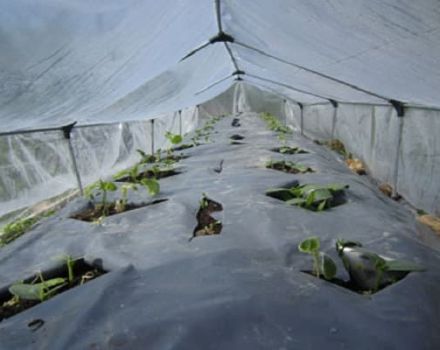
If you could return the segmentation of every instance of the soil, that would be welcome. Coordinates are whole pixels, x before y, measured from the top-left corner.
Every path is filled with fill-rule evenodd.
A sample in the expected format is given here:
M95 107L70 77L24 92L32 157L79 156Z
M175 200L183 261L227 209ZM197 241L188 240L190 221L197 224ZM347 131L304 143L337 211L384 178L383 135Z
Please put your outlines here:
M239 127L241 126L240 121L240 119L238 118L234 118L231 124L232 127Z
M401 280L407 276L409 272L405 272L407 273L402 273L402 277L399 279L392 283L385 284L381 285L378 289L374 291L372 290L365 290L360 288L354 284L351 280L345 281L341 279L337 278L334 278L330 280L326 280L326 279L320 277L319 280L320 279L327 282L332 283L356 293L364 295L371 295L376 293L391 285L396 283ZM316 278L316 276L312 271L308 270L303 270L305 271L300 271L302 272L312 276Z
M308 152L298 147L279 147L271 149L271 151L283 154L306 154L310 152ZM281 150L286 150L283 152L281 152Z
M367 174L365 166L362 162L362 161L356 158L352 159L346 159L346 161L345 161L350 170L359 175L365 175Z
M145 178L149 179L150 178L154 178L159 179L174 176L179 174L181 173L173 169L166 169L164 170L160 170L156 172L156 173L151 170L147 170L143 172L139 173L134 182L133 180L130 176L126 176L116 179L115 182L122 182L139 183L140 181L141 180Z
M268 166L267 167L267 168L276 170L281 171L286 173L295 174L301 173L302 172L297 169L298 168L292 167L284 163L279 162L275 162ZM312 172L314 171L310 168L306 168L308 169L304 172Z
M194 146L194 144L184 144L182 145L181 145L172 149L174 151L182 151L187 149L195 147ZM196 146L198 146L201 144L197 143Z
M72 288L76 287L100 276L107 272L97 266L93 266L87 263L82 259L75 261L73 268L74 277L73 281L62 288L59 291L56 295L60 294ZM0 295L0 322L4 319L6 319L26 310L36 305L41 303L40 301L20 299L18 302L12 302L13 295L7 290ZM61 267L42 273L44 280L59 277L68 279L68 272L66 264L61 266ZM28 325L32 331L36 331L44 324L44 320L39 319L30 321ZM24 280L25 283L30 283L36 279L35 275Z
M181 161L180 160L188 158L190 156L184 155L183 154L177 155L174 154L169 156L167 155L163 155L165 156L158 157L155 155L148 155L142 159L141 164L165 162L165 161L170 160L177 162ZM184 149L192 147L194 145L182 145L181 147L186 146L191 146ZM174 149L173 150L177 151L179 147Z
M92 203L88 208L81 212L74 214L70 218L84 221L88 222L92 222L97 220L102 217L102 208L99 206L94 206ZM132 210L148 206L157 204L169 200L167 199L159 199L161 200L156 200L149 203L143 203L139 204L127 203L125 207L125 210L121 212L116 210L116 203L114 202L109 203L107 216L111 216Z
M220 174L222 172L223 168L223 166L224 160L222 159L219 163L219 165L213 169L214 171L215 172Z
M200 236L204 236L220 234L222 227L222 223L218 221L210 215L214 212L221 211L223 210L223 206L219 203L207 198L206 200L207 206L203 208L201 206L196 216L198 224L197 225L193 232L193 236L189 239L191 240L196 237Z

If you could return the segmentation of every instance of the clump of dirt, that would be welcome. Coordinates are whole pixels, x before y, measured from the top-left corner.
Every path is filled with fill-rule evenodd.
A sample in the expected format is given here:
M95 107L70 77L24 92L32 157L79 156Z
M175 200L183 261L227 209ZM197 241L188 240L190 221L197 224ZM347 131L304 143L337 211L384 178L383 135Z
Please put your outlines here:
M216 212L224 210L222 204L215 201L204 196L201 201L199 209L196 216L197 220L197 225L193 232L193 236L189 239L191 240L196 237L201 236L216 235L221 233L222 227L222 223L211 216L212 212Z
M240 119L238 118L234 118L231 124L232 127L239 127L241 126L240 121Z
M271 149L271 151L283 154L287 154L291 155L296 154L305 154L310 153L299 147L296 147L282 146L283 147L279 147Z
M347 165L347 166L354 172L359 175L366 175L366 170L365 166L362 161L356 158L349 158L345 161Z

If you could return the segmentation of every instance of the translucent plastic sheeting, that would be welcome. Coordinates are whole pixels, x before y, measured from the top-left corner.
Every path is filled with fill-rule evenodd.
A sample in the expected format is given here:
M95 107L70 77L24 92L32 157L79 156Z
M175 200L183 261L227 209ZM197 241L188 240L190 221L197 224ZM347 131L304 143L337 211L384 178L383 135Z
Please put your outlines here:
M268 91L276 95L280 95L287 99L297 102L302 103L325 103L329 100L322 99L309 95L299 93L282 85L265 81L248 76L247 75L245 81L249 84L257 87L260 89Z
M77 182L73 170L67 143L61 131L35 133L1 137L2 159L0 170L0 216L11 211L29 206L38 202L60 194L72 188L77 188ZM106 178L118 171L128 167L140 160L139 155L135 150L140 149L148 153L152 150L151 144L152 140L151 121L122 123L88 127L74 128L72 134L72 143L83 186L100 178ZM165 115L161 115L154 123L154 143L156 149L168 146L167 141L164 136L166 131L180 133L180 117L178 112ZM182 110L182 132L186 133L194 128L198 121L198 116L196 108Z
M384 100L367 94L341 84L301 70L251 50L235 45L232 49L240 60L240 68L246 72L246 78L248 76L254 80L260 80L267 83L267 79L286 86L291 86L292 93L297 89L305 92L301 94L299 91L296 100L303 103L310 101L310 96L314 97L314 102L325 99L332 99L340 101L374 103L384 103Z
M224 0L222 4L222 15L225 31L233 35L236 41L252 46L264 52L301 65L388 97L408 102L436 106L440 106L437 93L440 89L440 80L438 74L440 70L440 8L436 0L413 1L409 0L391 0L385 1L373 0L341 0L327 1L275 0L270 2L261 0L246 0L242 1ZM314 83L313 87L342 98L345 90L343 86L330 89L323 77L321 86ZM287 66L281 69L293 84L296 78L305 81L305 73L288 73L293 70ZM281 78L275 64L266 65L268 75ZM262 62L261 54L255 52L253 61Z
M1 197L0 214L29 205L33 202L47 198L52 194L58 194L67 189L75 186L75 180L71 165L67 143L61 131L33 134L25 134L10 136L4 136L0 138L1 149L0 182L0 193Z
M125 1L114 0L103 2L56 0L35 2L24 0L0 1L0 118L2 131L65 124L72 121L97 123L126 121L144 118L155 113L171 112L186 106L190 106L209 98L194 94L220 77L230 74L232 67L226 74L222 73L223 66L231 64L224 49L206 49L181 64L176 63L187 53L217 32L213 2L200 0L182 1L129 0ZM138 108L147 106L154 101L155 111ZM218 94L214 89L211 96ZM135 99L143 99L143 104Z
M440 166L439 160L440 144L433 131L440 129L439 112L407 107L403 121L402 143L399 152L399 159L397 185L397 191L415 206L438 215L440 214L440 190L439 186ZM348 150L364 161L373 176L381 181L393 184L394 178L394 166L397 152L399 120L394 109L390 107L384 107L344 104L340 104L337 110L333 137L340 139L345 145ZM304 130L306 135L315 139L328 139L332 137L334 107L329 104L325 105L308 106L304 107ZM289 104L291 114L296 115L289 118L289 122L299 131L300 127L299 109L294 105Z
M285 107L284 109L285 100L279 95L277 95L269 91L265 91L250 84L241 82L236 82L232 87L222 94L215 98L201 105L204 115L208 116L212 116L231 113L255 112L259 113L264 112L268 112L278 116L284 119L285 113Z
M91 122L95 120L108 121L112 119L121 119L130 118L134 119L155 116L164 112L173 112L182 108L193 106L216 96L228 88L232 83L232 79L222 80L231 75L233 68L226 50L220 45L212 45L178 64L172 69L147 82L128 95L96 114L85 118L83 122Z

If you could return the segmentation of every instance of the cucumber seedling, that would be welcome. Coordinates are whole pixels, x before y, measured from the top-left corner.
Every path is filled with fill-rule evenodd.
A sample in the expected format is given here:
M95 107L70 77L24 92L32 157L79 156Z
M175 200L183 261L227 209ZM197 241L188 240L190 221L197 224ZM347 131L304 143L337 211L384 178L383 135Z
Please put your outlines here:
M337 270L336 265L332 258L325 253L320 251L320 241L318 237L311 237L306 239L299 243L298 248L300 252L308 254L312 256L313 262L313 267L312 272L316 277L320 278L321 275L325 280L330 280L335 277Z

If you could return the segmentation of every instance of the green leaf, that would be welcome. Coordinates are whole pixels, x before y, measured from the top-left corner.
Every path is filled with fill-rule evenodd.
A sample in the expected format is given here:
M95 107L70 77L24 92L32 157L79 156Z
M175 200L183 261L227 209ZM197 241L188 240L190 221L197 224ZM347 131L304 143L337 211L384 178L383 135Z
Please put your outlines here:
M117 190L117 186L112 182L105 182L103 186L103 190L104 189L108 191L112 191L112 192Z
M305 204L306 202L306 200L302 198L294 198L289 200L288 201L287 199L286 204L290 205L294 205L301 206Z
M142 158L148 157L147 156L147 155L144 151L140 149L136 149L136 153L137 151Z
M117 180L128 175L129 175L130 171L130 169L126 169L118 172L114 175L113 176L114 179Z
M150 195L152 196L156 196L160 191L160 187L159 182L155 179L142 179L141 182L147 189Z
M318 205L317 211L323 211L325 209L327 202L328 201L324 200Z
M332 199L333 197L331 193L328 189L318 189L314 191L313 190L314 196L314 200L315 202L319 202Z
M315 197L316 191L311 191L308 195L306 199L306 203L305 204L307 208L311 208L313 204L315 201Z
M65 283L67 281L63 278L55 278L43 282L34 284L18 283L13 285L9 287L9 292L15 296L21 299L30 300L38 300L42 301L50 294L52 289Z
M315 253L320 249L320 242L318 237L311 237L302 241L298 246L299 251L310 254Z
M337 270L337 267L335 263L332 258L325 253L321 252L320 255L320 271L322 275L323 275L325 279L330 280L334 278L336 274Z
M182 142L183 140L182 136L178 135L173 135L173 136L170 141L171 141L172 144L178 144Z
M409 272L414 271L425 271L426 269L422 266L418 264L409 261L399 260L385 260L385 270L390 271L405 271Z

